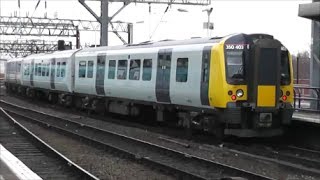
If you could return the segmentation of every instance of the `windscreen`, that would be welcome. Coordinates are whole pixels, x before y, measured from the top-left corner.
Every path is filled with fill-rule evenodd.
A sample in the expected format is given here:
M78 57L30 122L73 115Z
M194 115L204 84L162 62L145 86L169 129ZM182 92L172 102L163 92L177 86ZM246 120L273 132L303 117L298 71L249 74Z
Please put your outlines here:
M289 62L288 51L286 50L282 50L281 53L281 74L280 72L281 76L281 85L289 85L291 80L290 75L290 67Z
M226 40L224 44L225 66L226 75L225 73L226 79L228 84L246 84L247 78L247 74L249 67L248 69L250 55L249 50L250 52L250 47L253 43L250 38L250 37L244 34L239 34L231 37Z
M244 79L244 74L243 51L241 50L234 50L232 51L227 51L226 54L226 62L227 68L226 66L227 74L227 78L238 79Z

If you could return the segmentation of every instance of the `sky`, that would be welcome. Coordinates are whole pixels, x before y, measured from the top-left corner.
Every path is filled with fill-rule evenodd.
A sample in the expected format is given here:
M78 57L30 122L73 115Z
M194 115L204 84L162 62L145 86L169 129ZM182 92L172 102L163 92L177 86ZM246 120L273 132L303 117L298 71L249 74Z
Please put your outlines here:
M192 37L221 36L236 33L265 33L270 34L279 40L294 54L305 51L310 51L311 39L311 21L297 16L299 4L309 3L311 0L304 0L300 1L296 0L271 0L267 1L259 0L254 1L252 0L245 1L239 0L216 0L211 2L211 5L207 6L171 5L167 12L164 12L168 5L151 4L151 13L149 13L149 5L131 3L119 14L115 17L115 21L119 20L133 23L133 41L136 43L151 40L155 41L165 39L188 39ZM24 16L29 12L29 16L38 17L43 17L46 11L49 18L53 18L56 13L58 18L79 19L95 20L93 16L76 0L47 0L47 9L45 9L44 0L41 1L37 9L34 8L39 0L21 0L21 9L18 8L18 0L0 0L0 15L5 16L12 16L16 10L17 15ZM81 45L99 43L99 32L81 32ZM210 21L214 24L214 29L208 33L203 27L203 23L207 21L207 13L201 11L212 7L213 11L210 17ZM98 1L88 1L87 3L99 16L100 12L100 6ZM123 43L112 33L109 33L109 45L118 45ZM110 16L119 8L123 3L110 3ZM181 12L177 9L183 9L188 12ZM120 34L126 39L126 34ZM40 39L48 39L46 36ZM7 37L0 36L2 39ZM57 37L52 40L57 40Z

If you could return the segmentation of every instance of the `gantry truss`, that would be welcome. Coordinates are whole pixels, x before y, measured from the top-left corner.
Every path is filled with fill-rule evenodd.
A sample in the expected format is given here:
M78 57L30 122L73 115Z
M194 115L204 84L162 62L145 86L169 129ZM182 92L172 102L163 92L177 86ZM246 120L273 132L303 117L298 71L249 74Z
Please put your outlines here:
M211 4L211 0L86 0L89 1L100 1L101 3L101 16L99 16L86 4L85 0L78 0L78 2L86 8L97 20L101 25L100 38L100 43L103 47L108 45L108 30L109 26L108 25L110 24L112 29L114 28L113 26L112 19L118 14L127 6L131 3L146 3L150 5L151 4L159 4L176 5L176 4L181 5L195 5L206 6ZM112 16L109 16L109 2L119 2L123 3L123 6L118 9ZM132 41L132 23L131 26L128 24L129 29L128 38L128 42L127 42L116 32L114 32L124 44L130 44Z
M122 2L127 4L132 3L142 3L159 4L167 4L171 5L175 4L180 5L199 5L206 6L211 4L211 0L107 0L110 2ZM91 1L102 1L100 0L88 0Z
M82 31L100 31L100 23L96 21L83 20L63 19L56 19L33 17L20 17L0 16L0 35L11 35L34 36L48 36L71 37L76 37L77 33L77 30ZM110 31L111 32L121 32L128 33L128 23L124 22L113 22L114 25Z
M58 42L56 41L33 40L1 40L0 38L0 54L11 54L16 57L24 57L31 54L40 53L45 53L50 52L57 51L58 47ZM66 42L70 44L72 43L70 42Z

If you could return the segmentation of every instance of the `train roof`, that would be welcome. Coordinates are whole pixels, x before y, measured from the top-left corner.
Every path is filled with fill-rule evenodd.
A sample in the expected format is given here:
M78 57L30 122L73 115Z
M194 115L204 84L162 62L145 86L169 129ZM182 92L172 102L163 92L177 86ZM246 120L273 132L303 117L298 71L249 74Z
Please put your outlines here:
M74 49L72 50L57 51L50 53L45 53L33 54L29 56L25 57L25 59L30 59L39 57L48 58L46 57L51 58L52 58L53 54L55 58L67 57L71 57L75 52L79 51L79 49Z
M224 38L222 37L213 37L211 38L193 38L185 40L174 40L168 39L155 42L149 41L143 42L136 44L125 45L113 46L106 46L91 48L86 48L81 50L81 52L99 51L114 50L130 49L141 48L147 48L156 47L169 46L184 45L197 44L201 44L218 43Z

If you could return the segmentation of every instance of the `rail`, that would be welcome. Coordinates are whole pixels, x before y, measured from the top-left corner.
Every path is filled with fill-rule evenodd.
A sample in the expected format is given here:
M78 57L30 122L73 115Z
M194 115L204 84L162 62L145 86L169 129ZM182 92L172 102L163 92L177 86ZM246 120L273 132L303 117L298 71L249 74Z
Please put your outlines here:
M60 168L67 168L63 170L64 172L69 171L73 172L73 176L78 175L76 176L82 177L82 179L98 180L100 178L98 178L75 163L69 159L52 147L37 136L20 123L10 115L9 115L8 111L7 111L1 107L0 108L0 116L7 120L14 125L17 129L21 130L21 132L33 142L47 154L52 157L59 159L62 164L60 165L65 165L65 167L63 166Z
M302 111L306 111L320 113L320 87L314 87L298 85L295 85L294 88L294 106L295 110ZM308 91L311 93L307 93L310 95L307 95L303 92Z

